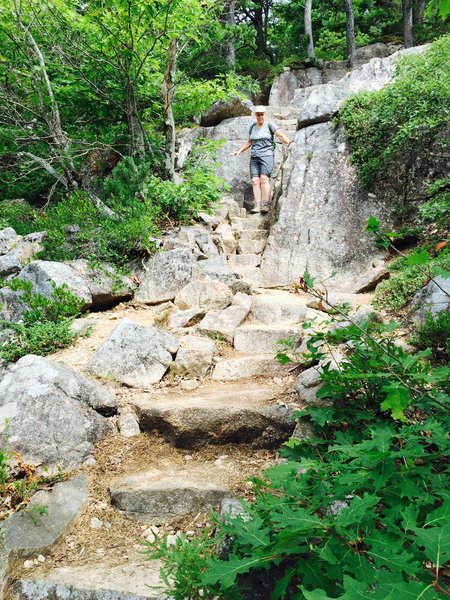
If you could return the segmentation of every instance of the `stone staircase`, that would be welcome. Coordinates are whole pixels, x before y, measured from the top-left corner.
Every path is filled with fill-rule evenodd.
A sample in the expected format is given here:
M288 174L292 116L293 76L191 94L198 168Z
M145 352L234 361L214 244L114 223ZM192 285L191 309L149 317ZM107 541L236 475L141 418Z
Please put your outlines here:
M210 265L196 270L199 282L213 280L224 282L232 289L246 289L248 293L236 292L226 308L211 311L195 308L181 310L171 302L160 305L122 305L106 313L96 313L87 318L94 328L93 337L80 339L76 347L63 350L55 357L82 371L119 319L126 317L141 324L163 327L180 340L185 356L177 369L177 358L161 383L144 388L114 386L122 404L118 424L122 432L115 434L113 443L118 459L114 462L115 454L103 463L98 457L86 470L96 485L101 502L90 501L77 521L50 551L46 560L27 569L19 568L7 598L15 600L132 600L164 598L157 562L146 562L139 553L139 539L152 539L165 533L174 538L180 530L192 535L196 527L203 524L211 507L218 507L224 499L246 496L250 490L245 480L276 460L275 450L292 434L294 424L290 417L293 411L305 405L294 391L295 375L275 360L279 339L291 338L300 346L301 323L306 319L323 320L324 314L309 307L309 297L287 291L259 289L259 265L268 235L271 215L251 214L226 198L209 224L193 226L183 233L193 244L201 234L204 254L202 262ZM114 523L120 518L114 545L107 525L108 517ZM79 554L68 553L69 544L82 545ZM353 306L361 300L348 294L344 299ZM188 320L181 319L179 313L193 311ZM97 529L92 527L93 517L103 524ZM143 451L147 442L157 449ZM119 532L128 531L134 542L126 534L122 540ZM81 544L79 531L85 532Z

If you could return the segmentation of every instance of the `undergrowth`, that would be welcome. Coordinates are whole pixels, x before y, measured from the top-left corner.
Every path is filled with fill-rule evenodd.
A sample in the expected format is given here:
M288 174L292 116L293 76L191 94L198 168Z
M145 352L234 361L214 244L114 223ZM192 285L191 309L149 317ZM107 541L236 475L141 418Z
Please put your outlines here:
M13 323L9 321L0 321L0 333L4 339L0 349L1 356L5 360L13 362L28 354L46 355L57 350L68 346L78 337L71 329L74 318L79 315L83 304L65 285L57 287L54 283L50 299L33 291L31 282L16 278L7 284L12 290L18 292L20 299L25 305L21 323Z
M402 57L398 62L396 79L380 91L359 93L349 98L340 109L340 121L345 127L346 135L351 147L351 160L357 166L360 180L367 187L376 175L390 167L392 160L415 147L420 152L419 146L429 138L437 138L437 133L447 127L450 117L450 73L447 67L450 60L450 37L446 35L436 40L427 51L411 56Z
M202 211L208 211L220 197L225 184L215 173L216 163L215 154L221 142L200 139L195 142L181 174L182 178L180 182L165 181L151 173L150 165L147 161L137 162L132 157L125 157L115 168L106 180L96 182L101 189L101 197L107 206L114 211L113 217L101 213L94 205L86 192L78 191L49 205L44 211L37 212L26 204L5 203L1 206L0 227L12 226L19 234L45 230L47 234L43 242L43 249L38 255L40 259L60 261L84 258L92 262L104 261L122 267L137 255L148 254L154 250L154 239L160 235L162 229L168 222L188 223Z

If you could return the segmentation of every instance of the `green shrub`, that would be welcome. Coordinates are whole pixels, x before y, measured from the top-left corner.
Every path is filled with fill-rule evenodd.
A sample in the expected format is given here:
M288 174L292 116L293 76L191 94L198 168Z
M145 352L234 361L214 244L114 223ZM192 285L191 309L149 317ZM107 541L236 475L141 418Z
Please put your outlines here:
M104 261L123 267L133 256L152 250L152 239L159 235L159 225L168 218L177 221L187 222L201 211L208 210L213 203L219 199L224 185L222 180L215 173L214 153L219 143L198 139L182 173L183 182L179 185L152 175L147 162L136 163L132 157L125 157L116 167L109 178L103 183L102 199L114 212L113 218L102 214L94 206L86 193L76 192L54 205L49 206L44 215L37 220L37 227L46 230L48 235L40 257L49 260L68 260L81 257L97 262Z
M430 348L434 359L438 362L444 363L449 361L450 357L450 311L446 310L438 313L435 318L431 313L427 314L424 324L417 328L411 339L412 343L419 349L425 349Z
M425 267L422 265L407 265L408 257L401 257L390 263L389 268L392 272L390 278L378 284L375 294L375 305L391 310L399 310L405 306L412 298L417 291L427 284L431 277L440 273L440 270L450 271L450 253L444 250L431 259Z
M83 301L77 298L65 285L59 286L53 285L53 290L50 298L33 292L31 282L15 279L9 285L14 291L21 291L21 298L28 307L23 316L23 323L12 323L8 321L0 321L0 328L7 332L8 336L0 350L2 358L8 361L15 361L28 354L46 355L59 349L69 346L77 336L70 330L74 317L80 314Z
M450 38L448 35L436 40L424 54L403 57L398 63L396 80L378 92L366 92L354 95L346 101L340 110L340 121L345 127L346 135L351 147L351 160L357 166L361 182L366 185L370 184L376 174L387 171L392 160L413 149L429 139L435 139L448 125L450 117L450 73L447 67L450 60Z
M324 337L326 343L348 344L349 352L337 370L325 368L322 375L323 387L318 394L327 404L299 412L296 417L308 420L314 430L311 439L289 440L283 452L284 460L253 480L256 501L243 504L244 514L225 522L216 517L216 532L192 545L182 536L173 548L168 548L165 540L151 545L150 556L163 559L171 596L175 599L209 597L233 600L256 598L303 600L417 598L432 600L448 596L445 564L450 558L450 537L448 485L449 425L449 367L433 369L428 362L428 351L409 356L393 342L394 325L361 324L362 331L355 324ZM218 543L223 548L228 547L218 556Z
M434 196L430 200L423 202L418 208L419 219L426 224L431 223L440 230L445 231L450 221L450 190L446 188L450 187L450 181L446 180L439 180L430 187L429 192Z
M18 235L26 235L37 230L35 222L37 215L35 209L25 202L15 202L1 201L0 206L0 229L8 227L12 227Z

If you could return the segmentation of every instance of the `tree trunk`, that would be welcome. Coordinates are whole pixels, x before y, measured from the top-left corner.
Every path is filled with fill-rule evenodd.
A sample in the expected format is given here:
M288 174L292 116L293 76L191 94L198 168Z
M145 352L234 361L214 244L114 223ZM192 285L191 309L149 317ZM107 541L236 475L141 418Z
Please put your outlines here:
M254 24L256 32L256 55L260 58L264 58L266 55L266 43L264 34L263 17L263 9L261 3L255 8L254 15Z
M347 58L354 53L355 49L355 38L354 21L353 0L344 0L346 16L346 48Z
M417 0L416 6L416 23L419 25L423 25L425 12L426 0Z
M148 144L147 137L138 114L138 110L134 85L129 79L126 86L126 113L129 135L129 154L132 156L144 156L148 148Z
M413 33L412 29L413 21L413 0L402 0L403 23L404 37L404 47L407 48L414 46Z
M28 47L25 51L29 61L30 70L35 84L39 100L39 112L48 129L52 142L53 147L57 154L57 162L60 164L65 176L56 178L61 182L66 181L65 187L69 190L78 188L77 177L71 153L71 142L69 138L62 128L59 108L54 95L52 85L47 71L46 64L43 53L34 38L30 30L22 21L20 10L20 4L15 0L14 4L18 24L25 37ZM40 67L36 69L36 61Z
M305 33L308 37L307 48L307 55L309 59L314 59L315 55L313 35L311 14L312 8L312 0L305 0L304 21L304 27Z
M177 46L177 40L171 40L167 52L167 64L162 89L163 101L164 105L163 112L163 116L165 140L165 174L167 179L174 180L175 170L175 144L176 140L175 123L173 113L173 103L175 91L176 58Z
M236 0L227 0L225 10L225 21L228 26L230 26L229 36L227 39L226 44L225 57L227 66L230 71L234 71L235 67L235 50L233 36L232 27L235 23L235 10Z

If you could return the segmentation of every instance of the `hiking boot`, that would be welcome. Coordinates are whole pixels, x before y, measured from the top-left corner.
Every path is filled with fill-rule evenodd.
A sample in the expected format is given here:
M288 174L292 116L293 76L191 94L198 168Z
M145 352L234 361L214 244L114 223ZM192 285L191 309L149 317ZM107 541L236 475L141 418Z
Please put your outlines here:
M257 204L258 205L254 205L252 209L251 208L250 213L260 213L261 211L261 206Z
M269 204L265 204L261 206L260 211L263 214L268 213L270 211L271 205Z

